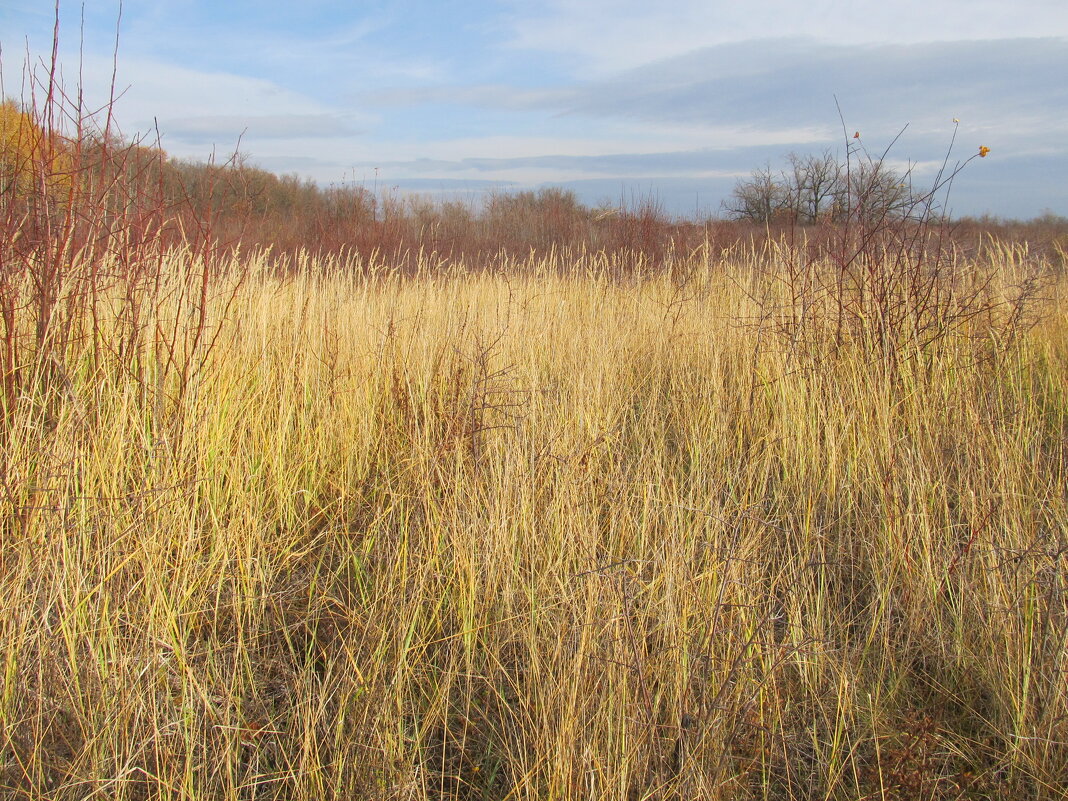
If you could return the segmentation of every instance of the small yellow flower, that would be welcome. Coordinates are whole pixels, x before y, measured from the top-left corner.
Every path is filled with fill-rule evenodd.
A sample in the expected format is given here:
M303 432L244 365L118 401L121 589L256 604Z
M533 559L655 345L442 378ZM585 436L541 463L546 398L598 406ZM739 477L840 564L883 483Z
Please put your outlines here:
M984 159L990 151L990 148L986 146L981 146L979 149L979 156Z
M953 121L954 124L959 124L959 122L960 122L958 118L954 117L952 121Z

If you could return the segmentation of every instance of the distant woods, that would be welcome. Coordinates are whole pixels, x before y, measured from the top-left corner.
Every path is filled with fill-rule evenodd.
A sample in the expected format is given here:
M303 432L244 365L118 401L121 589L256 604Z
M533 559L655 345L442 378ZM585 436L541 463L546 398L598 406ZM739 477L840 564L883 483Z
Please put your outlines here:
M844 220L851 212L869 219L902 217L918 199L911 185L911 176L901 174L880 160L856 160L851 163L841 161L828 150L818 155L791 153L786 156L787 167L777 172L768 165L754 170L749 178L738 181L724 208L732 218L759 223L782 222L810 225L825 221L836 222Z
M421 252L492 263L495 257L566 249L602 252L621 260L661 264L672 255L712 242L719 247L762 242L770 231L819 237L817 229L842 222L849 210L870 219L903 219L916 198L908 179L880 163L857 160L851 165L839 163L831 153L787 155L785 169L759 168L738 183L719 216L685 219L669 215L655 196L586 206L570 190L554 187L490 193L477 198L441 198L377 191L354 182L322 186L293 174L278 175L255 166L241 153L215 164L173 158L157 145L127 141L80 118L71 131L45 113L7 101L0 105L0 212L10 241L16 232L26 245L62 230L69 242L102 243L100 223L138 241L161 243L200 241L225 249L269 248L277 255L341 252L393 260L401 266ZM956 235L977 241L979 231L1027 240L1044 248L1065 246L1068 220L1050 215L1029 224L991 219L956 221ZM96 229L79 239L78 232L90 216Z
M497 192L470 199L437 198L386 191L375 192L358 183L320 184L293 174L279 175L254 166L242 153L214 164L171 157L160 147L95 132L89 124L60 137L44 116L8 100L0 106L0 202L9 241L39 242L46 230L56 234L62 219L77 226L77 220L62 211L76 205L96 223L123 218L123 231L138 230L160 242L203 240L226 249L270 248L276 254L347 252L359 255L401 259L422 252L448 257L471 257L538 252L564 248L640 252L659 258L682 240L698 242L703 237L694 221L673 221L655 199L642 200L622 208L611 204L592 209L581 203L573 192L552 187L512 192Z

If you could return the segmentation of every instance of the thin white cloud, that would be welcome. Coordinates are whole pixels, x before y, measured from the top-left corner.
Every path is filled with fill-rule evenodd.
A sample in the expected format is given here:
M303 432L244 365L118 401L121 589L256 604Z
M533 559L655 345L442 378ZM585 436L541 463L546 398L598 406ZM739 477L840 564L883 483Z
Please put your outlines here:
M160 120L159 127L169 135L191 143L218 143L222 141L233 141L235 134L257 139L291 139L304 137L321 138L334 138L354 135L358 132L337 116L330 114L276 114L243 116L235 115L197 116L184 118Z
M930 0L856 0L846 3L824 0L802 3L791 0L752 0L743 4L730 0L678 0L669 4L655 4L642 0L552 0L537 4L515 2L510 47L558 54L575 64L579 73L603 76L704 47L776 36L810 37L829 43L904 43L1068 35L1068 6L1061 0Z
M442 104L480 108L511 110L559 110L566 107L577 98L577 90L573 87L520 88L503 84L482 84L465 86L443 85L373 90L362 94L362 99L380 106L417 106L425 104Z
M305 95L285 88L270 80L236 75L219 71L209 71L142 58L119 57L116 85L119 95L116 104L125 116L139 124L164 114L170 117L201 116L242 112L261 115L272 111L296 113L329 113L328 109ZM91 103L102 103L108 99L111 85L112 65L110 57L87 55L81 71L83 92ZM69 58L65 60L65 74L69 77L78 76L77 60ZM5 77L12 65L4 64ZM67 86L68 94L76 87Z
M245 141L254 144L258 140L294 140L353 137L375 123L375 117L329 105L270 80L174 65L143 57L120 57L113 113L128 137L152 132L158 127L166 150L176 156L204 157L209 151L203 145L234 146L244 133ZM111 60L90 54L82 67L84 97L89 108L106 104L110 95ZM5 84L14 72L4 65Z
M1068 73L1068 39L1034 39L928 43L908 45L825 45L809 40L763 40L708 48L635 69L614 78L592 82L576 91L571 112L585 116L724 128L749 123L759 130L774 131L795 128L841 132L835 102L837 97L850 130L858 128L885 142L907 124L912 137L946 143L951 132L950 118L965 118L959 140L970 147L969 138L980 134L1012 140L1022 146L1063 139L1068 132L1068 88L1060 76ZM759 68L763 53L772 53L765 68Z
M202 14L184 18L173 13L141 16L124 26L123 51L141 58L174 61L180 58L195 68L222 69L247 75L271 75L279 82L292 87L302 84L311 94L322 89L355 91L385 81L409 83L442 79L445 71L441 63L422 54L395 51L389 46L386 30L391 23L389 16L367 10L346 10L332 26L294 31L253 21L238 32L230 26L205 26Z
M550 153L581 157L633 151L635 139L598 136L594 134L587 137L549 137L492 135L480 137L464 137L434 141L382 143L372 143L378 158L358 159L362 163L382 163L388 161L459 161L472 158L503 159L525 158Z

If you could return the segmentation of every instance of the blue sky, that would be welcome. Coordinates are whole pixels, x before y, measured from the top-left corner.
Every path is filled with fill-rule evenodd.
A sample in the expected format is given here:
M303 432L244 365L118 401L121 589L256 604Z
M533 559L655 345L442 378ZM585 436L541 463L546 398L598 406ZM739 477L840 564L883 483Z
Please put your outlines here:
M128 137L160 128L166 151L180 157L226 156L239 146L252 162L274 171L299 173L323 184L353 182L388 191L476 195L488 188L566 185L591 204L655 196L671 213L716 212L736 181L763 164L779 167L788 152L816 153L844 148L836 95L849 132L860 130L868 150L877 155L907 126L888 159L911 169L921 186L934 175L960 119L952 160L965 158L985 144L991 156L971 163L955 183L949 206L957 213L1028 217L1048 210L1068 216L1068 3L1063 0L808 0L681 0L659 5L631 0L437 0L301 0L125 0L120 21L116 0L86 0L84 34L80 33L81 5L66 1L61 8L61 52L67 86L77 84L79 39L84 39L80 81L90 102L108 97L119 22L117 119ZM0 0L0 41L5 94L22 95L25 58L38 59L50 50L53 12L48 0Z

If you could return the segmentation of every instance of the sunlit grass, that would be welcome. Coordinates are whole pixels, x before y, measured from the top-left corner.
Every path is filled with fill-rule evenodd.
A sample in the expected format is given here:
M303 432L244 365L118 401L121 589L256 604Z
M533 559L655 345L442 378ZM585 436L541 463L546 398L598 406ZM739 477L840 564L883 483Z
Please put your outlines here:
M1066 465L1068 329L1058 284L1038 326L1016 339L985 336L977 322L923 355L891 364L847 343L827 359L782 335L778 308L756 289L764 265L753 252L712 259L698 253L681 272L621 278L601 262L535 261L488 273L459 267L407 277L328 261L279 278L256 256L214 282L202 320L178 291L189 257L174 253L136 325L102 313L63 353L62 378L17 396L4 411L2 471L5 510L0 577L0 787L17 798L713 798L1061 798L1068 769Z

